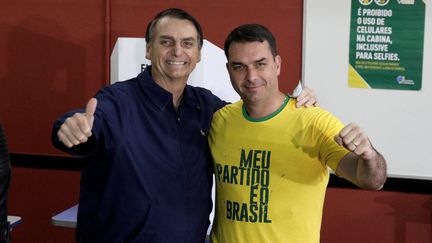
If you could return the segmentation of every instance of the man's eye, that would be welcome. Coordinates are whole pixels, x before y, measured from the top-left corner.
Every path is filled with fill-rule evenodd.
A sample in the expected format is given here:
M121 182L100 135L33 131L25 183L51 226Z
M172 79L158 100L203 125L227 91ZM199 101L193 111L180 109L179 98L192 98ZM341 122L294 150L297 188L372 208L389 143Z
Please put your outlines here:
M244 66L242 65L234 65L232 66L233 70L237 71L241 71L244 70Z
M168 40L162 40L161 39L160 44L164 46L168 46L171 45L172 41Z
M185 43L184 41L184 46L187 48L193 47L194 45L194 43L190 41L186 41Z
M266 63L262 63L260 62L259 64L258 62L256 66L259 68L265 67L267 64Z

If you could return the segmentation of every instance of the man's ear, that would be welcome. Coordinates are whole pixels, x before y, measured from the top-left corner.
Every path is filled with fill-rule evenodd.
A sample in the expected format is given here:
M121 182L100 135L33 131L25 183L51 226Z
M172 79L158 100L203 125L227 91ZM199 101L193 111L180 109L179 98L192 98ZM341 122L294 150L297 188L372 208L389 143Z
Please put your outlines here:
M282 58L281 60L281 58L278 54L277 56L276 54L275 61L277 68L277 72L279 76L281 69Z
M149 60L150 60L150 55L151 57L150 52L150 43L147 43L146 46L146 51L145 58Z

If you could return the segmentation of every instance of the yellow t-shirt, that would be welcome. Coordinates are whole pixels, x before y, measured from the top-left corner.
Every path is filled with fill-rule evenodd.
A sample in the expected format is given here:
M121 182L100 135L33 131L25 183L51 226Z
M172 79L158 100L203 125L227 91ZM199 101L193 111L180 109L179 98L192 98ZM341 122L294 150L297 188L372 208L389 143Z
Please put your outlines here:
M290 100L272 115L263 119L255 120L247 116L242 101L226 106L215 113L213 119L209 137L209 142L214 162L214 169L216 181L216 212L210 241L223 243L280 242L319 243L323 203L329 176L328 167L335 170L340 160L349 152L334 141L334 136L343 128L343 124L329 113L320 108L295 108L295 100Z

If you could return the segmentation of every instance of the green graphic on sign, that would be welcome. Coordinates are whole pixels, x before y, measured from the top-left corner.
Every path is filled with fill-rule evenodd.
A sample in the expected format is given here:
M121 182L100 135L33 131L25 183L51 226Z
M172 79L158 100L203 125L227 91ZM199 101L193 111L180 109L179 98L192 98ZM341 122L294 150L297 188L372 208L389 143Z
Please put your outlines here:
M420 90L422 85L422 70L425 17L425 0L352 0L349 61L349 76L348 81L349 87L362 88L390 89L405 90Z

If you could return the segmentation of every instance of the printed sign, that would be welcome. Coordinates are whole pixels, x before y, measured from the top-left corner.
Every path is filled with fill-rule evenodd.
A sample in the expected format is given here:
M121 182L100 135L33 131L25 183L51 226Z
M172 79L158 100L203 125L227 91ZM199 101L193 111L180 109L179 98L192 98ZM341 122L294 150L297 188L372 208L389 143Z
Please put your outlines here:
M405 90L420 90L422 85L423 48L424 38L425 16L425 2L421 0L352 0L351 9L351 23L350 38L349 61L349 74L348 83L349 87L360 88L390 89Z

